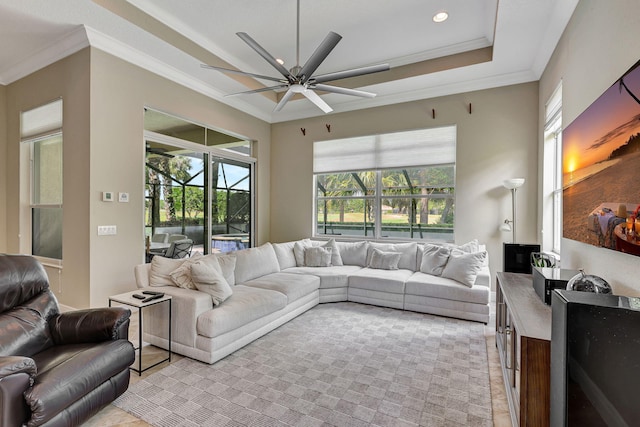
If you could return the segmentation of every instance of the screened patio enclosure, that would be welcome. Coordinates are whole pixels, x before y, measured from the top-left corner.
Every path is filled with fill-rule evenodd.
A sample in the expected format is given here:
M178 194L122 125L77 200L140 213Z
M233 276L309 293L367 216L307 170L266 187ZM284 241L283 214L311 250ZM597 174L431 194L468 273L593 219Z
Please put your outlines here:
M216 157L209 154L147 141L146 154L145 215L145 235L151 237L162 234L186 236L194 242L194 251L203 253L224 252L246 248L250 246L251 218L251 165L235 160Z

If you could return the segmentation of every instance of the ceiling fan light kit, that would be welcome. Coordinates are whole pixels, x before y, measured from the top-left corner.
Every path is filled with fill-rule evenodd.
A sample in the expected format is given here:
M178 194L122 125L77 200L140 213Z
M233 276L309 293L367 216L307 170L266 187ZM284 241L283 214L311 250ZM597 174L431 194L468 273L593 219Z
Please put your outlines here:
M342 38L338 33L330 32L303 66L300 66L299 53L300 0L297 0L296 53L296 64L288 71L283 65L283 61L274 57L245 32L236 33L242 40L261 56L283 76L279 78L202 64L202 67L213 69L227 73L239 74L259 79L277 82L277 85L231 94L227 96L257 93L274 90L288 89L275 107L274 112L280 111L295 94L300 94L326 113L333 111L331 107L316 93L314 89L326 92L369 98L374 98L376 94L370 92L324 84L326 82L380 72L389 70L389 64L381 64L314 76L314 73Z

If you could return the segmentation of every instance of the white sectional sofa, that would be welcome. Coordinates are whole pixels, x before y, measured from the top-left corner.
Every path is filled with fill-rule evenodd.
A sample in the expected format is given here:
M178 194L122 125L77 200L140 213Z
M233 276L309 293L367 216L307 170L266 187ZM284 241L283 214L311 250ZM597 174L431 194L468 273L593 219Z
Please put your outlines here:
M172 351L208 363L213 363L320 303L349 301L447 316L487 323L489 319L490 275L486 250L475 241L460 246L400 243L314 241L306 239L298 241L265 245L228 254L214 254L177 261L156 256L151 263L135 266L135 276L138 288L164 292L172 297ZM166 328L167 306L163 304L149 309L144 322L144 341L167 349L168 340ZM211 265L217 273L212 273L211 283L199 283L189 274L194 263ZM229 297L221 301L217 285L222 285Z

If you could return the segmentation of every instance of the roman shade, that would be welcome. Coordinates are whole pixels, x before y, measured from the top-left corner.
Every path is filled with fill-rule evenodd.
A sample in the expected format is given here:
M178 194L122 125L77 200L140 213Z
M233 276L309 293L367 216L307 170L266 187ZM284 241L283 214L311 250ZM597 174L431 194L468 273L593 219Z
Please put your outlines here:
M456 154L456 125L375 135L314 142L313 153L313 170L314 174L362 170L370 170L451 164L455 164Z

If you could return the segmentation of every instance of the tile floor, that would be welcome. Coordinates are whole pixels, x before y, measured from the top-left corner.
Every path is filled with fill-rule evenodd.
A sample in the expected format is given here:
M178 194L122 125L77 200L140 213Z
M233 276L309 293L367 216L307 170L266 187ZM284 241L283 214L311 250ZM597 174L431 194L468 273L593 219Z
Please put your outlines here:
M491 319L485 330L488 357L494 427L511 427L511 421L499 358L495 342L495 319L492 312ZM149 424L129 414L113 405L109 405L82 426L87 427L104 427L121 426L130 427L149 426ZM143 366L153 364L155 360L159 360L166 357L166 352L151 346L146 346L143 352ZM131 372L131 384L156 372L167 366L166 362L144 372L140 377L136 372ZM137 313L132 318L130 337L137 337ZM183 357L174 353L171 359L172 364Z

